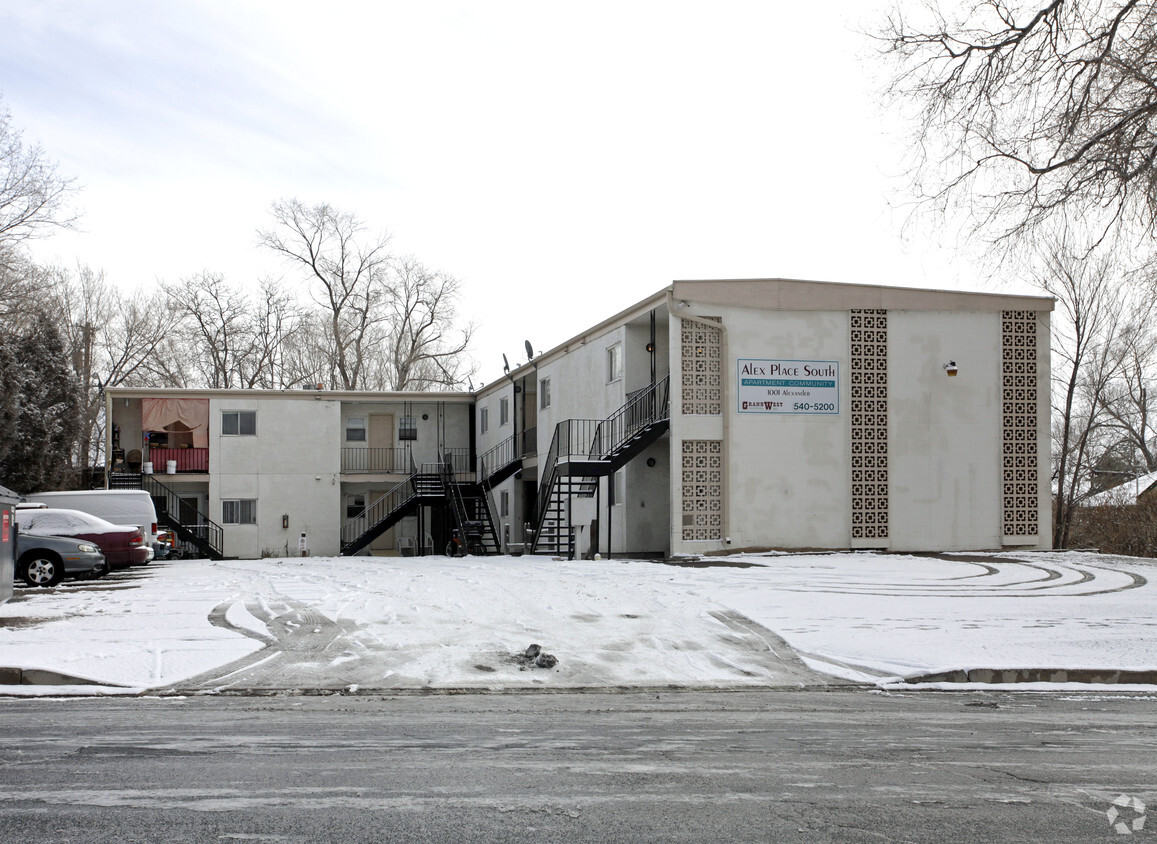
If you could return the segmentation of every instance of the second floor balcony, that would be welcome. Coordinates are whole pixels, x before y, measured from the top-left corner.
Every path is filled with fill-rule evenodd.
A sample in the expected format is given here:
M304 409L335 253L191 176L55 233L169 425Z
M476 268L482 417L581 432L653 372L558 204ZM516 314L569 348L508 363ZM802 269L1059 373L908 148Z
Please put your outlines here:
M341 471L347 473L364 473L409 474L411 470L410 448L404 446L379 448L371 447L343 447L341 451Z
M177 473L205 473L209 471L208 465L209 449L187 447L173 448L152 446L147 449L147 457L155 473L167 473L171 470Z

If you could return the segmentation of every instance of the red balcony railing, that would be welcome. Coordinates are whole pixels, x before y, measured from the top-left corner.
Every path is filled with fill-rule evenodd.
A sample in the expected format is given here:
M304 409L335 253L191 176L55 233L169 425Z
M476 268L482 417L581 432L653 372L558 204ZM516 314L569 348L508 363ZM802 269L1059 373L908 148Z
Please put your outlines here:
M150 447L148 459L152 462L154 473L161 474L166 473L168 461L175 461L177 473L208 473L208 448L164 448Z

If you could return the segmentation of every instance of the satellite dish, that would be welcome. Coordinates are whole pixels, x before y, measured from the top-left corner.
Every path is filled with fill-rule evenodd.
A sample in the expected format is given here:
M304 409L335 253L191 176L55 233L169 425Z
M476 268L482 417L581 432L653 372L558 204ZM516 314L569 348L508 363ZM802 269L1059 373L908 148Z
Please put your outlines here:
M510 368L507 357L504 352L502 355L504 363L504 373L509 374Z
M531 344L529 340L524 341L524 345L527 356L527 361L531 360L534 356L533 349Z

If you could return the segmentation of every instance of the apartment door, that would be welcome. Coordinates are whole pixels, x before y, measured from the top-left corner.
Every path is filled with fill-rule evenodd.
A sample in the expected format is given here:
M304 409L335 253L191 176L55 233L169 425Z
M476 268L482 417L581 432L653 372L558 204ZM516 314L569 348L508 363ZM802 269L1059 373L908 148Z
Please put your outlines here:
M193 526L201 523L201 515L199 509L199 497L181 497L179 500L179 507L178 520L183 525Z
M369 414L368 443L369 453L369 467L371 471L392 472L403 472L408 471L407 467L395 465L394 454L394 414Z

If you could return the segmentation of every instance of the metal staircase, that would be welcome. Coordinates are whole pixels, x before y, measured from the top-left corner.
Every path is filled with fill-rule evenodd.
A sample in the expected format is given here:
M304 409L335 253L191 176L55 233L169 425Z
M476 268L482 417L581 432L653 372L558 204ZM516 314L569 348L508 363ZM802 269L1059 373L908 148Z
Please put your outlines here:
M445 500L446 494L440 464L427 464L417 467L411 459L411 474L368 506L360 513L346 521L341 530L340 555L351 556L360 552L404 517L414 514L420 505Z
M404 517L416 514L420 505L442 508L462 537L485 554L498 554L501 550L494 524L489 498L490 486L516 471L521 465L520 459L510 468L511 461L502 459L502 449L508 445L504 443L482 457L478 465L494 467L489 477L480 470L477 480L472 477L475 473L464 468L469 462L462 453L439 453L439 462L417 467L411 464L411 475L342 526L340 554L348 556L358 554Z
M122 473L109 474L109 489L141 489L149 493L153 500L159 524L172 530L180 541L194 547L199 553L212 560L223 560L223 532L221 526L210 520L206 514L195 509L196 522L182 522L182 514L188 514L190 508L183 506L180 496L172 489L159 481L152 474Z
M478 550L487 555L497 554L501 551L486 490L482 481L457 481L451 462L443 460L443 480L454 526L465 543L465 549L474 552Z
M621 408L605 420L570 419L557 424L551 446L543 463L537 508L537 525L531 552L573 556L575 550L570 515L570 499L575 496L590 498L595 494L600 477L611 475L657 440L669 427L669 375L658 382L632 394Z

